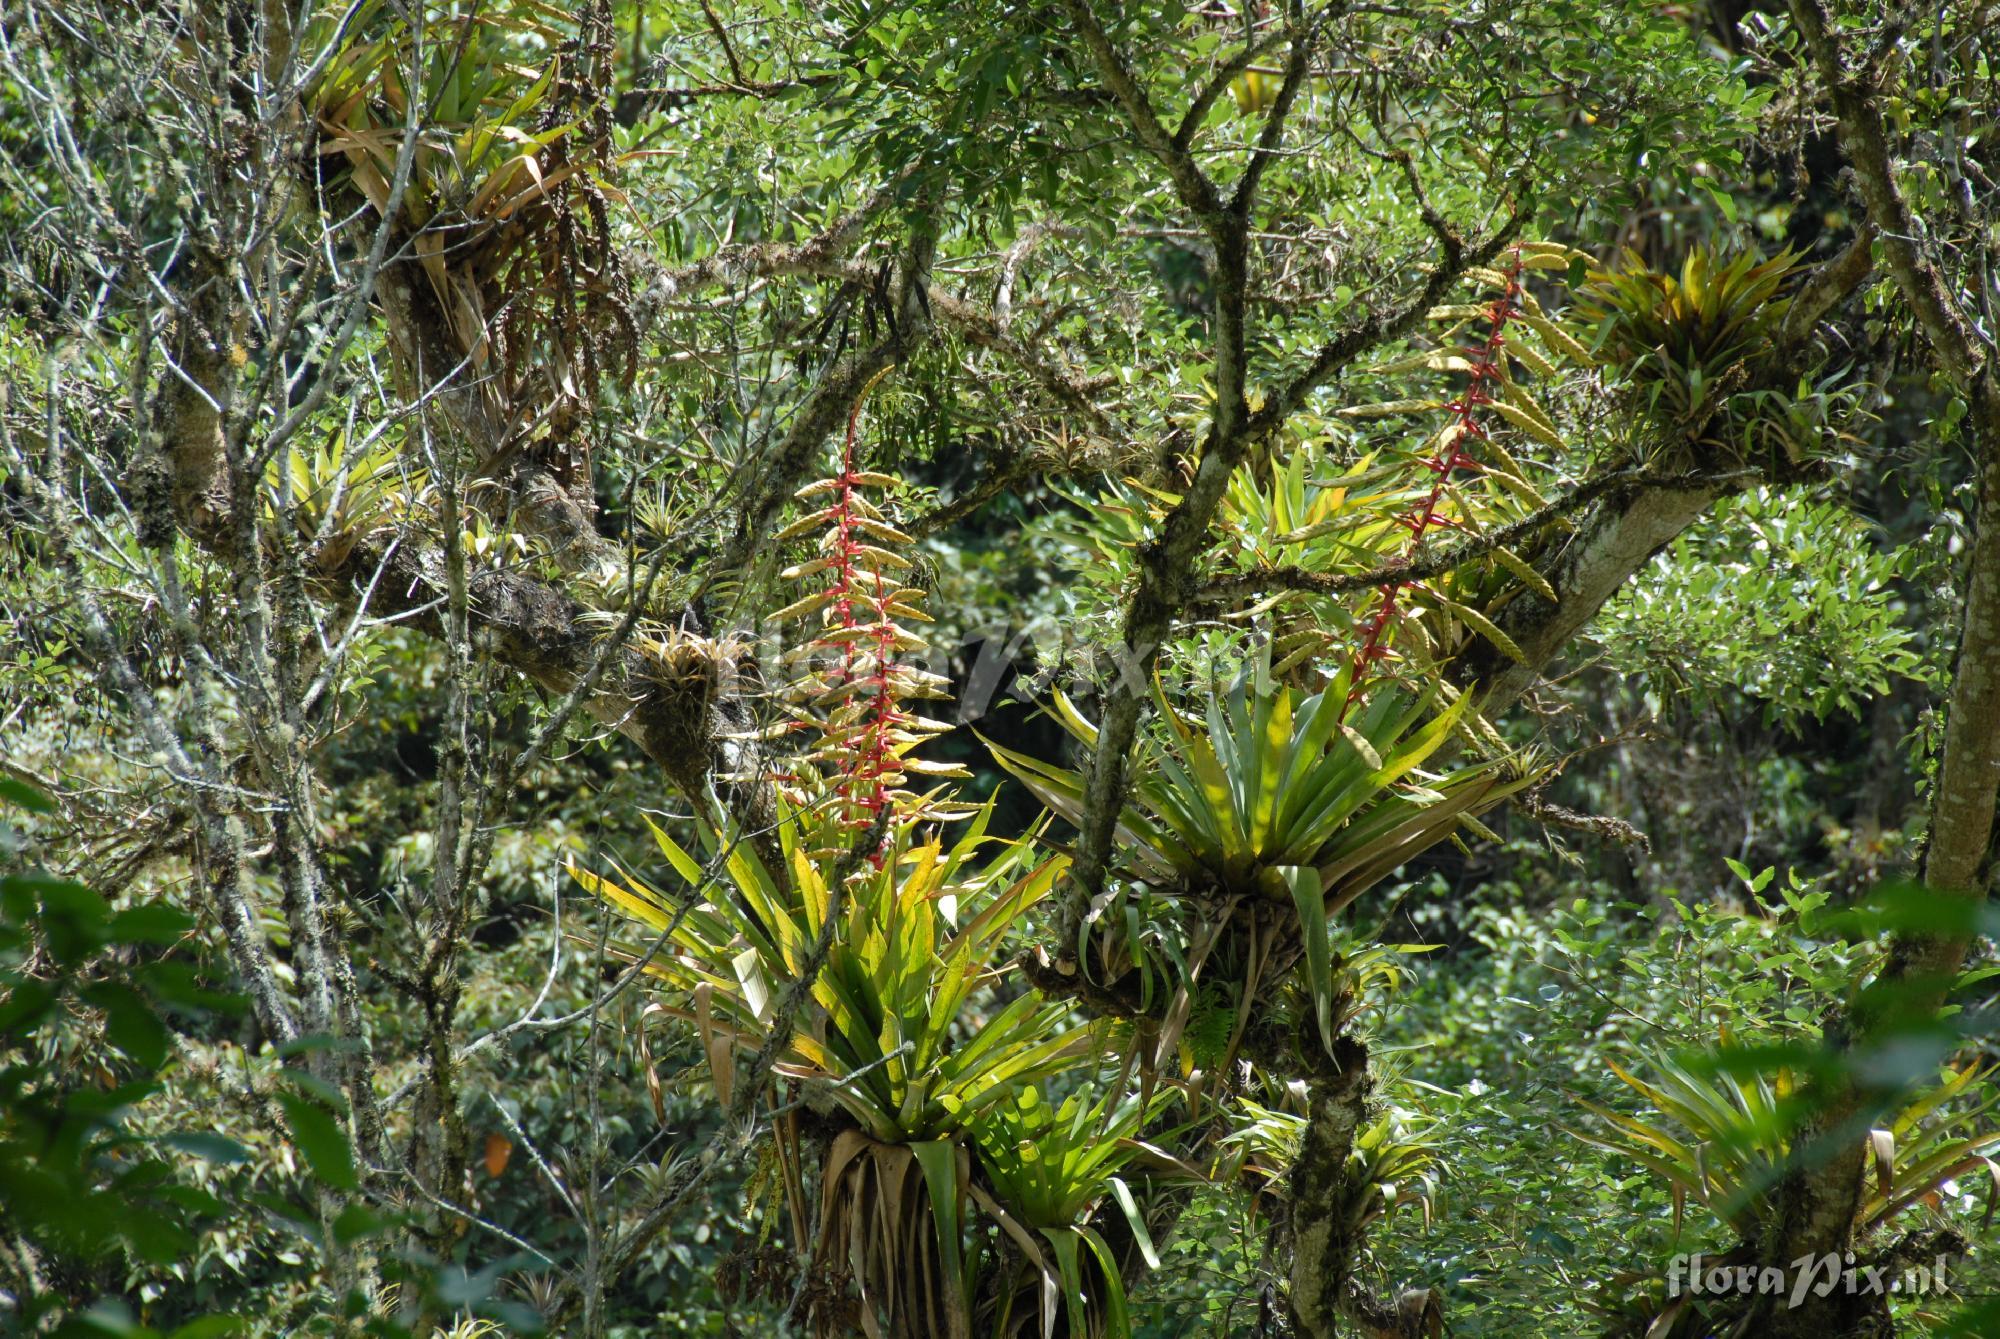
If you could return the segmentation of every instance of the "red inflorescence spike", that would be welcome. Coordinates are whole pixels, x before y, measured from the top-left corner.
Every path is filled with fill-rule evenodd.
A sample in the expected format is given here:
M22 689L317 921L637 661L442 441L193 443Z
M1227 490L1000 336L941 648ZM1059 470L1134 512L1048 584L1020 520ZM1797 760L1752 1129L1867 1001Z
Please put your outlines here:
M1484 472L1485 466L1464 452L1460 443L1485 440L1488 434L1478 412L1480 407L1494 403L1486 384L1500 380L1506 325L1516 313L1523 269L1522 253L1515 247L1503 294L1486 307L1490 330L1483 344L1459 350L1470 363L1467 384L1459 396L1445 405L1460 430L1421 464L1434 475L1434 483L1423 502L1395 522L1411 534L1405 562L1413 561L1428 532L1434 528L1462 529L1462 522L1437 514L1445 492L1455 471ZM1342 715L1361 696L1372 666L1388 658L1387 633L1397 616L1397 591L1414 583L1392 582L1380 586L1377 612L1363 623L1363 639L1353 658L1353 674Z
M863 483L855 465L855 448L861 404L858 400L849 415L840 471L834 478L833 533L827 590L830 596L826 626L851 635L863 627L856 606L868 611L870 625L861 636L842 636L839 664L826 675L828 688L860 682L867 690L867 709L857 736L845 736L851 746L841 751L842 765L833 780L835 820L855 830L867 830L890 802L885 776L892 770L893 756L890 730L903 719L896 709L889 666L896 639L889 612L890 597L883 593L879 579L862 589L859 566L865 543L855 537L856 489ZM863 676L857 668L858 650L865 636L873 644L874 668ZM870 857L880 869L885 852L880 848Z

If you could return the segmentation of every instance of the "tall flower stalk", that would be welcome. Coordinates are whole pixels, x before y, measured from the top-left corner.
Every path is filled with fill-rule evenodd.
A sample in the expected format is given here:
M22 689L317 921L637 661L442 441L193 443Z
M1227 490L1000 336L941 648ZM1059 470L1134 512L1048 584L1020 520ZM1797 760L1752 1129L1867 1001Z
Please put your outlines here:
M1485 440L1489 434L1482 417L1487 407L1499 404L1492 390L1506 375L1502 362L1508 324L1520 309L1521 277L1526 260L1520 247L1514 247L1501 291L1484 309L1488 332L1483 342L1460 350L1468 363L1466 384L1458 395L1443 406L1453 417L1421 464L1434 475L1432 485L1423 499L1395 522L1410 531L1404 561L1415 560L1432 528L1456 526L1457 522L1439 512L1455 475L1460 472L1479 473L1486 467L1466 450L1470 443ZM1379 586L1373 612L1363 621L1361 642L1353 657L1353 673L1342 715L1365 693L1377 664L1389 656L1388 636L1404 612L1401 594L1419 584L1413 581L1393 580Z
M928 642L907 624L932 621L923 608L925 593L903 579L913 563L897 550L913 543L869 496L869 490L894 488L896 479L857 467L857 443L862 411L872 380L850 411L838 472L802 487L794 496L810 510L777 536L781 542L821 533L818 554L781 574L812 589L776 616L781 621L818 615L819 627L794 656L803 668L789 689L794 715L791 728L818 731L819 741L781 781L800 804L816 804L835 831L868 831L886 812L896 825L958 816L964 808L908 789L909 776L964 777L964 768L910 757L916 744L951 727L908 709L913 700L947 697L948 681L913 662L928 651Z

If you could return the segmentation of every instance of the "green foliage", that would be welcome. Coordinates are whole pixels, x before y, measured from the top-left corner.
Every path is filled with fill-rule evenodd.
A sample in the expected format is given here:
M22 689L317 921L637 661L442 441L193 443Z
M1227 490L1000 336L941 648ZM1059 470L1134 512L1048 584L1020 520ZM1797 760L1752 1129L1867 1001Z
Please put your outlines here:
M1385 685L1357 707L1348 702L1352 671L1340 674L1325 691L1304 697L1261 676L1211 697L1204 716L1184 716L1155 688L1170 740L1139 763L1132 802L1120 816L1123 856L1135 876L1153 883L1279 900L1292 896L1301 871L1313 874L1327 917L1417 853L1448 837L1459 824L1531 782L1533 771L1519 760L1483 760L1434 774L1418 770L1451 737L1470 704L1463 696L1433 718L1430 701ZM1059 815L1081 824L1085 782L1077 772L1043 763L996 745L995 758ZM1064 728L1085 745L1094 744L1097 730L1058 693L1055 704Z
M786 807L776 833L785 877L778 880L751 845L726 832L710 837L722 885L699 904L679 905L636 879L608 880L573 866L575 878L654 931L666 943L622 949L669 986L666 1012L692 1020L702 1040L716 1097L727 1107L736 1088L735 1054L762 1052L782 1009L788 1029L772 1073L815 1085L853 1120L822 1160L816 1250L852 1272L865 1305L910 1332L965 1333L977 1281L977 1250L966 1247L969 1152L975 1135L1015 1094L1096 1064L1108 1030L1103 1022L1078 1022L1066 1004L1043 1002L1033 991L975 1006L1023 917L1050 889L1067 861L1051 859L1027 869L1030 843L988 839L989 801L947 849L911 824L891 823L875 859L819 844L818 827ZM1082 1229L1045 1223L1075 1307ZM705 890L716 877L656 826L658 848L691 890ZM1116 1169L1121 1134L1098 1130L1073 1170L1079 1178ZM1023 1175L1017 1187L1036 1196L1020 1211L1042 1221L1058 1206L1041 1197L1042 1183ZM810 1210L797 1183L787 1182L798 1224ZM779 1140L794 1168L800 1157L795 1135ZM988 1200L990 1216L1004 1225L1011 1215ZM810 996L797 999L798 984L810 974ZM982 863L981 847L1000 848Z
M274 457L266 471L267 515L274 522L284 519L320 568L336 570L368 535L405 517L427 492L428 472L408 467L401 445L385 438L351 456L349 435L343 429L309 450L294 444Z
M1766 353L1789 308L1789 299L1779 296L1800 259L1788 252L1767 260L1747 251L1726 259L1699 245L1688 252L1677 275L1651 271L1637 254L1627 251L1623 267L1594 275L1578 318L1596 323L1596 340L1612 360L1625 364L1658 358L1662 389L1676 398L1670 406L1675 413L1688 418L1703 404L1706 392L1730 368Z
M1853 438L1853 424L1864 414L1859 392L1840 371L1819 379L1769 365L1792 302L1786 290L1799 269L1801 258L1788 251L1767 260L1748 250L1726 259L1703 244L1689 249L1677 275L1652 271L1629 251L1620 270L1596 270L1575 315L1580 322L1595 324L1594 343L1637 389L1669 440L1717 450L1737 460L1791 466L1831 453L1832 444ZM1685 468L1679 447L1670 447L1658 456L1670 468ZM1783 378L1778 387L1751 384L1767 374Z
M320 6L301 33L314 64L302 102L316 123L326 193L350 205L364 203L380 217L395 211L412 230L408 242L452 353L476 370L478 399L510 440L482 465L494 469L533 442L573 472L585 458L577 435L603 391L636 371L637 337L609 211L625 197L615 183L619 162L599 92L610 36L608 7L569 13L535 0L474 7L426 2L407 10L365 0ZM540 374L543 359L564 367L560 377ZM408 157L407 183L398 195L399 168Z
M550 185L538 156L577 127L559 123L538 134L529 133L547 104L557 68L551 65L538 74L521 63L545 55L564 38L547 20L571 21L545 5L529 2L498 6L495 12L454 14L455 5L430 5L415 24L378 0L330 8L315 16L303 34L304 50L330 53L308 92L326 137L324 152L342 154L357 188L378 206L387 198L414 98L426 130L413 145L414 221L421 226L438 213L503 218L537 199ZM421 58L418 82L411 84L411 66Z
M1934 683L1937 671L1922 660L1906 618L1910 587L1927 579L1931 565L1915 548L1885 549L1878 532L1848 509L1814 497L1757 489L1722 504L1715 522L1682 535L1607 606L1595 629L1615 670L1644 677L1658 698L1692 690L1708 698L1731 687L1757 700L1770 718L1787 721L1859 711L1867 700L1889 693L1897 679Z
M1017 875L1030 853L1025 843L1001 842L992 860L978 863L990 804L949 849L898 834L885 851L879 868L864 859L836 901L832 870L840 856L813 857L803 848L797 819L780 819L778 835L787 878L778 880L751 846L731 834L714 836L726 883L698 905L683 906L636 879L608 880L573 866L577 880L670 941L670 950L646 968L675 989L674 1011L696 1021L708 1049L718 1094L729 1100L733 1051L754 1054L789 985L797 981L830 913L835 917L824 964L811 982L812 1009L801 1014L778 1073L816 1081L874 1137L885 1142L929 1140L953 1134L1019 1085L1068 1068L1097 1044L1101 1027L1071 1023L1066 1009L1023 993L967 1034L959 1035L968 999L984 982L1023 914L1048 893L1065 862L1052 858ZM670 864L692 890L709 886L702 865L657 827L654 836ZM645 945L626 949L635 960L648 957Z
M192 918L160 902L136 903L114 911L103 897L79 883L39 871L17 870L0 876L0 1148L0 1216L16 1246L42 1255L47 1269L91 1271L112 1260L158 1269L191 1254L204 1223L230 1208L176 1174L175 1158L240 1161L245 1150L224 1136L190 1130L151 1139L131 1129L133 1108L158 1097L173 1046L167 1014L235 1014L242 1002L204 989L173 951L195 928ZM49 1062L53 1027L73 1011L96 1018L105 1048L76 1073ZM30 1330L61 1312L61 1292L43 1294L30 1273L7 1302L13 1320ZM32 813L52 813L50 800L13 778L0 778L0 803ZM188 1336L234 1332L241 1322L218 1316L174 1331ZM20 838L0 821L0 851L11 855Z
M1673 1189L1677 1221L1683 1203L1690 1198L1722 1219L1744 1240L1759 1240L1763 1226L1754 1215L1767 1204L1758 1194L1772 1184L1789 1157L1803 1107L1794 1071L1764 1049L1734 1046L1726 1033L1718 1050L1691 1056L1655 1054L1646 1059L1649 1078L1638 1077L1613 1060L1607 1062L1613 1073L1670 1123L1646 1121L1586 1103L1611 1128L1608 1135L1579 1133L1578 1137L1632 1159L1666 1180ZM1984 1150L2000 1145L2000 1132L1972 1133L2000 1103L1991 1068L1967 1063L1927 1089L1918 1090L1865 1140L1874 1173L1856 1211L1856 1231L1875 1229L1926 1198L1934 1200L1941 1185L1971 1171L1990 1174L1993 1193L2000 1197L2000 1166Z
M1356 1132L1344 1172L1340 1208L1343 1230L1361 1232L1405 1203L1420 1206L1425 1224L1430 1223L1444 1168L1443 1132L1439 1120L1410 1104L1408 1088L1392 1073L1378 1086L1387 1096L1369 1122ZM1228 1134L1220 1141L1225 1152L1221 1173L1232 1177L1246 1173L1275 1188L1297 1156L1307 1130L1305 1115L1264 1106L1246 1098L1240 1100Z
M1659 1152L1619 1133L1629 1121L1656 1126L1711 1169L1752 1146L1696 1139L1617 1076L1613 1061L1652 1088L1661 1086L1653 1071L1633 1072L1632 1055L1667 1056L1723 1111L1738 1112L1727 1128L1745 1134L1754 1127L1730 1093L1740 1083L1758 1104L1758 1072L1777 1103L1776 1065L1804 1074L1823 1064L1820 1026L1872 956L1868 946L1843 937L1848 922L1810 882L1792 873L1744 870L1741 892L1758 883L1774 914L1685 899L1632 903L1603 893L1575 898L1572 872L1552 870L1548 891L1501 883L1476 905L1451 912L1466 937L1439 956L1381 1020L1376 1052L1392 1052L1420 1091L1448 1155L1432 1219L1395 1215L1375 1235L1378 1277L1391 1282L1426 1267L1446 1288L1455 1333L1506 1339L1527 1330L1585 1334L1605 1323L1596 1308L1654 1297L1638 1328L1658 1314L1667 1260L1698 1249L1719 1257L1737 1243L1725 1221L1631 1155ZM1902 1228L1951 1226L1977 1241L1986 1210L1988 1175L1981 1163L1960 1169L1948 1183L1909 1174L1929 1161L1897 1133L1892 1185ZM1911 1139L1948 1149L1989 1121L1990 1079L1976 1078L1932 1112L1922 1112L1922 1097L1944 1088L1934 1068L1899 1109L1919 1113ZM1580 1102L1616 1115L1583 1131L1620 1143L1619 1151L1596 1161L1562 1154L1563 1131L1579 1129ZM1979 1291L1991 1266L1974 1253L1957 1281L1961 1290ZM1698 1060L1724 1031L1735 1039L1734 1057L1721 1067ZM1885 1202L1871 1144L1867 1200L1878 1212ZM1898 1302L1923 1316L1925 1299Z
M1382 686L1348 718L1350 669L1323 692L1300 699L1290 688L1241 683L1211 700L1204 720L1185 720L1163 696L1159 697L1171 741L1143 761L1120 825L1122 858L1139 881L1189 895L1262 899L1294 907L1303 939L1308 988L1326 1046L1338 1035L1336 965L1330 946L1329 920L1370 886L1480 812L1531 781L1533 772L1516 759L1461 764L1440 775L1417 770L1451 735L1470 700L1464 698L1430 721L1426 703ZM995 758L1059 814L1081 823L1084 778L995 745ZM1058 693L1056 706L1067 729L1086 745L1095 742L1095 729ZM1152 975L1143 932L1128 936L1126 950L1144 978ZM1168 956L1182 963L1184 951L1169 944Z
M1320 41L1251 217L1250 410L1351 334L1400 309L1439 255L1441 234L1475 238L1521 204L1527 237L1637 238L1649 256L1689 256L1655 275L1635 260L1593 287L1603 378L1558 305L1582 253L1530 242L1527 286L1494 363L1464 347L1499 334L1489 299L1518 278L1505 254L1431 313L1427 331L1343 367L1229 477L1207 544L1185 571L1116 872L1086 916L1086 1004L1130 1011L1114 1026L1025 986L1052 927L1066 861L1041 859L1042 829L995 816L950 841L912 822L907 776L952 774L907 755L944 724L856 707L861 685L943 688L912 664L925 591L947 633L1038 619L1067 639L1052 668L1119 646L1139 558L1191 492L1201 445L1216 424L1218 260L1060 7L720 0L701 5L310 5L295 60L260 69L256 18L211 27L204 9L27 7L0 92L8 235L0 596L21 647L1 654L6 744L93 802L50 840L116 904L33 874L0 942L9 1011L1 1102L44 1100L58 1139L4 1127L9 1157L45 1145L84 1170L54 1187L112 1226L111 1246L57 1284L135 1299L130 1330L188 1320L212 1300L289 1336L338 1325L325 1261L380 1249L385 1309L490 1310L496 1294L584 1273L672 1164L659 1155L733 1131L729 1113L775 1111L749 1187L728 1172L607 1284L595 1320L615 1337L764 1330L790 1295L718 1296L715 1278L758 1249L817 1259L791 1320L831 1332L842 1314L843 1269L883 1316L918 1333L1266 1332L1282 1324L1272 1218L1304 1117L1270 1059L1368 1023L1377 1060L1401 1050L1366 1114L1348 1170L1350 1226L1373 1225L1379 1291L1446 1276L1464 1333L1575 1333L1580 1293L1614 1264L1649 1267L1667 1241L1671 1187L1552 1138L1569 1093L1687 1146L1700 1141L1639 1108L1705 1093L1731 1113L1763 1100L1724 1071L1624 1083L1605 1061L1698 1045L1724 1028L1800 1045L1866 957L1824 929L1821 893L1742 872L1784 914L1737 916L1709 849L1825 871L1845 860L1835 820L1895 828L1908 805L1892 779L1876 800L1858 793L1873 762L1835 725L1869 708L1900 734L1937 686L1952 603L1944 565L1918 563L1830 503L1777 492L1682 540L1599 623L1607 658L1537 689L1554 713L1499 726L1527 735L1575 733L1578 788L1649 761L1606 760L1632 731L1680 729L1682 793L1742 821L1726 838L1675 847L1677 808L1616 791L1599 807L1653 827L1702 894L1669 901L1659 865L1588 844L1457 847L1551 750L1511 753L1465 700L1435 686L1478 641L1516 655L1508 613L1553 592L1566 519L1413 586L1388 585L1398 619L1364 641L1378 585L1341 596L1318 589L1515 523L1599 467L1690 464L1676 449L1633 459L1619 391L1725 456L1790 467L1868 420L1843 372L1767 386L1789 264L1729 250L1699 189L1728 222L1826 253L1848 225L1826 182L1785 181L1788 125L1811 126L1774 48L1651 0L1528 0L1468 17L1450 4L1309 8ZM298 1193L403 1193L344 1131L340 1100L229 1012L176 995L221 929L190 916L169 947L115 928L154 893L194 907L213 855L190 822L190 789L131 726L146 697L96 686L72 599L80 571L171 726L217 752L230 818L254 833L243 875L285 990L305 966L267 840L307 800L377 1072L358 1081L405 1094L443 1032L462 1059L455 1107L433 1115L515 1150L442 1191L461 1203L412 1251L422 1215L348 1218L329 1235ZM600 989L618 975L564 905L562 859L635 868L660 751L646 757L608 730L658 715L663 687L730 719L719 752L814 730L812 769L873 761L836 816L808 784L775 827L657 835L673 879L579 876L646 932L624 961L648 960L651 998ZM231 455L264 472L250 520L281 537L267 601L284 630L258 645L248 559L201 552L191 535L161 558L137 544L124 483L148 466L179 370L160 351L185 336L188 272L217 255L231 320L197 322L234 370L220 394ZM1285 6L1092 6L1171 133L1227 194L1273 116ZM475 841L494 846L450 949L451 976L408 931L450 868L452 783L466 753L498 757L546 720L569 670L512 679L508 660L639 617L629 704L609 686L505 793L481 798ZM1952 156L1976 155L1981 114L1939 79L1890 102L1901 180L1947 269L1974 254L1972 214L1943 189ZM857 352L894 339L879 437L799 497L802 531L782 509L801 427ZM705 695L752 659L738 629L803 593L817 653L868 640L841 678L766 677L805 691L808 721L754 695ZM296 741L311 762L274 801L240 670L258 657L327 656L325 693ZM426 641L462 611L399 587L320 587L392 523L419 566L458 544L473 570L470 639ZM1940 1150L1965 1163L1977 1080L1938 1107L1939 1140L1897 1134L1887 1195L1936 1184L1938 1219L1966 1219L1965 1197L1926 1174ZM19 503L40 459L78 466L79 568L62 570ZM1054 764L1061 738L997 729L999 755L1051 808L1082 816L1078 773ZM1373 884L1447 948L1433 973L1336 914ZM1881 381L1889 440L1927 440L1966 413L1893 367ZM823 541L789 576L805 590L774 597L765 572L717 571L739 538ZM1956 464L1906 517L1874 505L1893 490L1858 477L1840 502L1884 517L1901 537L1959 506ZM1680 718L1637 723L1618 676L1642 676L1670 711L1699 689L1706 737ZM869 556L845 586L817 564L858 524L911 566ZM933 285L927 339L889 314L913 271ZM1741 745L1730 693L1745 692L1788 729ZM876 801L898 808L887 846L842 857ZM440 480L461 490L462 535L424 533ZM1941 17L1918 17L1884 64L1914 68ZM1468 384L1490 390L1474 471L1461 420ZM1878 303L1864 360L1898 344L1903 315ZM162 1265L127 1201L181 1230ZM1145 1221L1176 1224L1130 1296ZM825 489L892 488L912 521ZM1215 1173L1189 1204L1184 1172L1142 1137ZM1552 884L1591 886L1573 915L1544 908ZM952 325L951 304L991 304L992 325ZM412 116L411 188L388 207ZM746 1092L744 1061L775 1056L774 1078ZM257 452L270 423L299 431L267 461ZM540 1276L494 1230L548 1253ZM789 252L845 218L844 242Z
M1148 1264L1158 1269L1159 1261L1132 1190L1116 1173L1148 1149L1137 1138L1149 1115L1159 1115L1176 1097L1170 1090L1156 1094L1150 1103L1108 1087L1091 1103L1085 1091L1074 1092L1055 1108L1032 1087L1023 1088L1012 1100L992 1107L976 1129L981 1165L1010 1218L1002 1223L1032 1266L1026 1286L1016 1289L1005 1310L1027 1312L1021 1319L1049 1324L1045 1300L1052 1288L1060 1290L1071 1335L1127 1334L1131 1325L1118 1259L1090 1221L1091 1212L1109 1197L1115 1200ZM1015 1221L1041 1235L1047 1247L1021 1235Z
M1429 309L1427 335L1357 371L1353 402L1327 413L1308 407L1289 420L1281 437L1250 456L1232 475L1217 513L1218 540L1204 562L1204 575L1247 592L1226 602L1228 624L1271 624L1275 675L1316 686L1327 678L1320 666L1369 642L1413 678L1428 678L1480 637L1517 660L1521 652L1494 622L1503 607L1524 593L1551 594L1517 548L1497 544L1446 572L1376 590L1364 587L1328 600L1310 580L1347 580L1432 556L1455 536L1471 538L1519 521L1548 503L1547 475L1568 475L1587 454L1572 447L1544 400L1563 408L1573 389L1568 379L1594 362L1565 317L1544 306L1529 281L1553 285L1582 254L1555 242L1526 242L1466 276L1463 299ZM1071 597L1074 608L1095 615L1100 599L1128 589L1139 549L1183 495L1157 479L1124 478L1089 489L1057 484L1053 490L1072 506L1044 521L1040 532L1075 555L1085 588ZM1363 606L1394 594L1394 618L1371 635ZM1182 648L1180 668L1198 674L1211 668ZM1295 578L1266 585L1257 579L1276 570ZM1183 396L1210 410L1213 391Z

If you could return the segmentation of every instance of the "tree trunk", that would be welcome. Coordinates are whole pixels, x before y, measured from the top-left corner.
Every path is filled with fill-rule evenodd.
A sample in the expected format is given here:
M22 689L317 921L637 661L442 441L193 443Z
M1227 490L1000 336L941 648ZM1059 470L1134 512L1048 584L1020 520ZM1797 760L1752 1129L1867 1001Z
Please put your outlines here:
M1898 933L1882 971L1828 1032L1844 1064L1841 1077L1823 1090L1810 1128L1794 1142L1799 1162L1773 1191L1764 1260L1790 1270L1804 1259L1849 1251L1865 1167L1866 1131L1899 1096L1895 1077L1870 1078L1875 1062L1907 1042L1911 1028L1931 1028L1967 955L1992 853L1996 800L2000 798L2000 385L1954 294L1916 242L1921 232L1893 174L1889 135L1881 107L1883 70L1853 62L1821 0L1792 0L1794 19L1838 121L1839 140L1895 286L1929 343L1935 365L1966 398L1965 434L1980 474L1957 658L1922 870L1923 884L1945 913L1942 927ZM1826 1339L1892 1332L1885 1299L1851 1298L1838 1288L1821 1298L1808 1292L1797 1307L1774 1307L1767 1332L1777 1339Z

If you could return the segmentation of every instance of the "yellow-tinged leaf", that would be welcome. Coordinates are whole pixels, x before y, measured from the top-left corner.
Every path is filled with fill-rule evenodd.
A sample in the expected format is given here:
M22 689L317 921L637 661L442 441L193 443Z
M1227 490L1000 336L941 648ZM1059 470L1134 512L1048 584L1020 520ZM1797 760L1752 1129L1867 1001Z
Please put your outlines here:
M691 854L650 818L646 817L646 822L659 849L680 876L692 886L698 887L703 883L705 876L700 864Z
M1585 367L1596 366L1596 361L1585 347L1556 323L1538 315L1524 314L1518 317L1538 333L1552 352L1557 352Z
M1580 259L1589 263L1592 259L1587 253L1557 241L1547 240L1530 240L1517 243L1515 248L1525 260L1540 257L1552 257L1562 260L1565 266L1573 260Z
M1515 405L1537 419L1550 434L1559 437L1560 433L1553 419L1532 396L1526 389L1509 381L1505 386L1504 397L1507 402Z
M1450 613L1492 644L1505 655L1518 663L1525 665L1529 663L1527 658L1517 643L1482 613L1456 601L1440 600Z
M1432 350L1411 355L1369 368L1371 372L1384 375L1419 370L1458 372L1470 372L1475 364L1462 355L1453 352Z
M1053 689L1051 700L1058 719L1065 729L1088 747L1095 747L1098 735L1097 727L1084 716L1069 697L1059 687Z
M1492 551L1492 557L1539 596L1551 604L1558 602L1556 593L1545 577L1523 558L1503 546Z
M1526 478L1519 465L1496 439L1489 437L1483 444L1483 449L1488 456L1489 474L1511 493L1525 502L1532 508L1538 509L1546 504L1546 499Z
M1509 423L1545 444L1561 449L1567 449L1566 444L1550 427L1519 406L1503 400L1490 401L1489 406Z
M1371 771L1380 771L1384 765L1379 753L1370 741L1353 726L1343 721L1339 723L1339 730L1348 743L1352 746L1365 762Z
M970 777L971 773L962 764L906 758L900 761L901 768L910 773L923 776L963 778Z
M1381 402L1344 408L1337 411L1339 416L1350 418L1371 418L1428 413L1443 408L1443 402L1432 399L1416 399L1412 398Z
M1314 639L1306 642L1287 654L1272 667L1272 673L1274 677L1282 676L1320 651L1324 645L1324 640Z
M1478 819L1469 814L1459 816L1460 825L1470 831L1482 841L1499 844L1502 839Z
M880 566L900 570L908 570L912 565L910 560L894 552L870 545L857 545L855 551L855 556Z
M1531 345L1521 340L1510 340L1504 347L1507 355L1518 361L1537 376L1546 379L1554 379L1558 374L1553 364Z
M773 542L785 542L820 529L837 515L839 509L834 506L829 506L802 517L782 530L773 538Z
M783 608L771 616L773 622L783 622L810 614L822 608L834 600L835 592L828 590L815 592Z
M584 868L572 858L568 863L569 872L578 883L595 894L611 902L629 915L656 930L665 930L671 922L671 916L661 903L595 874Z

